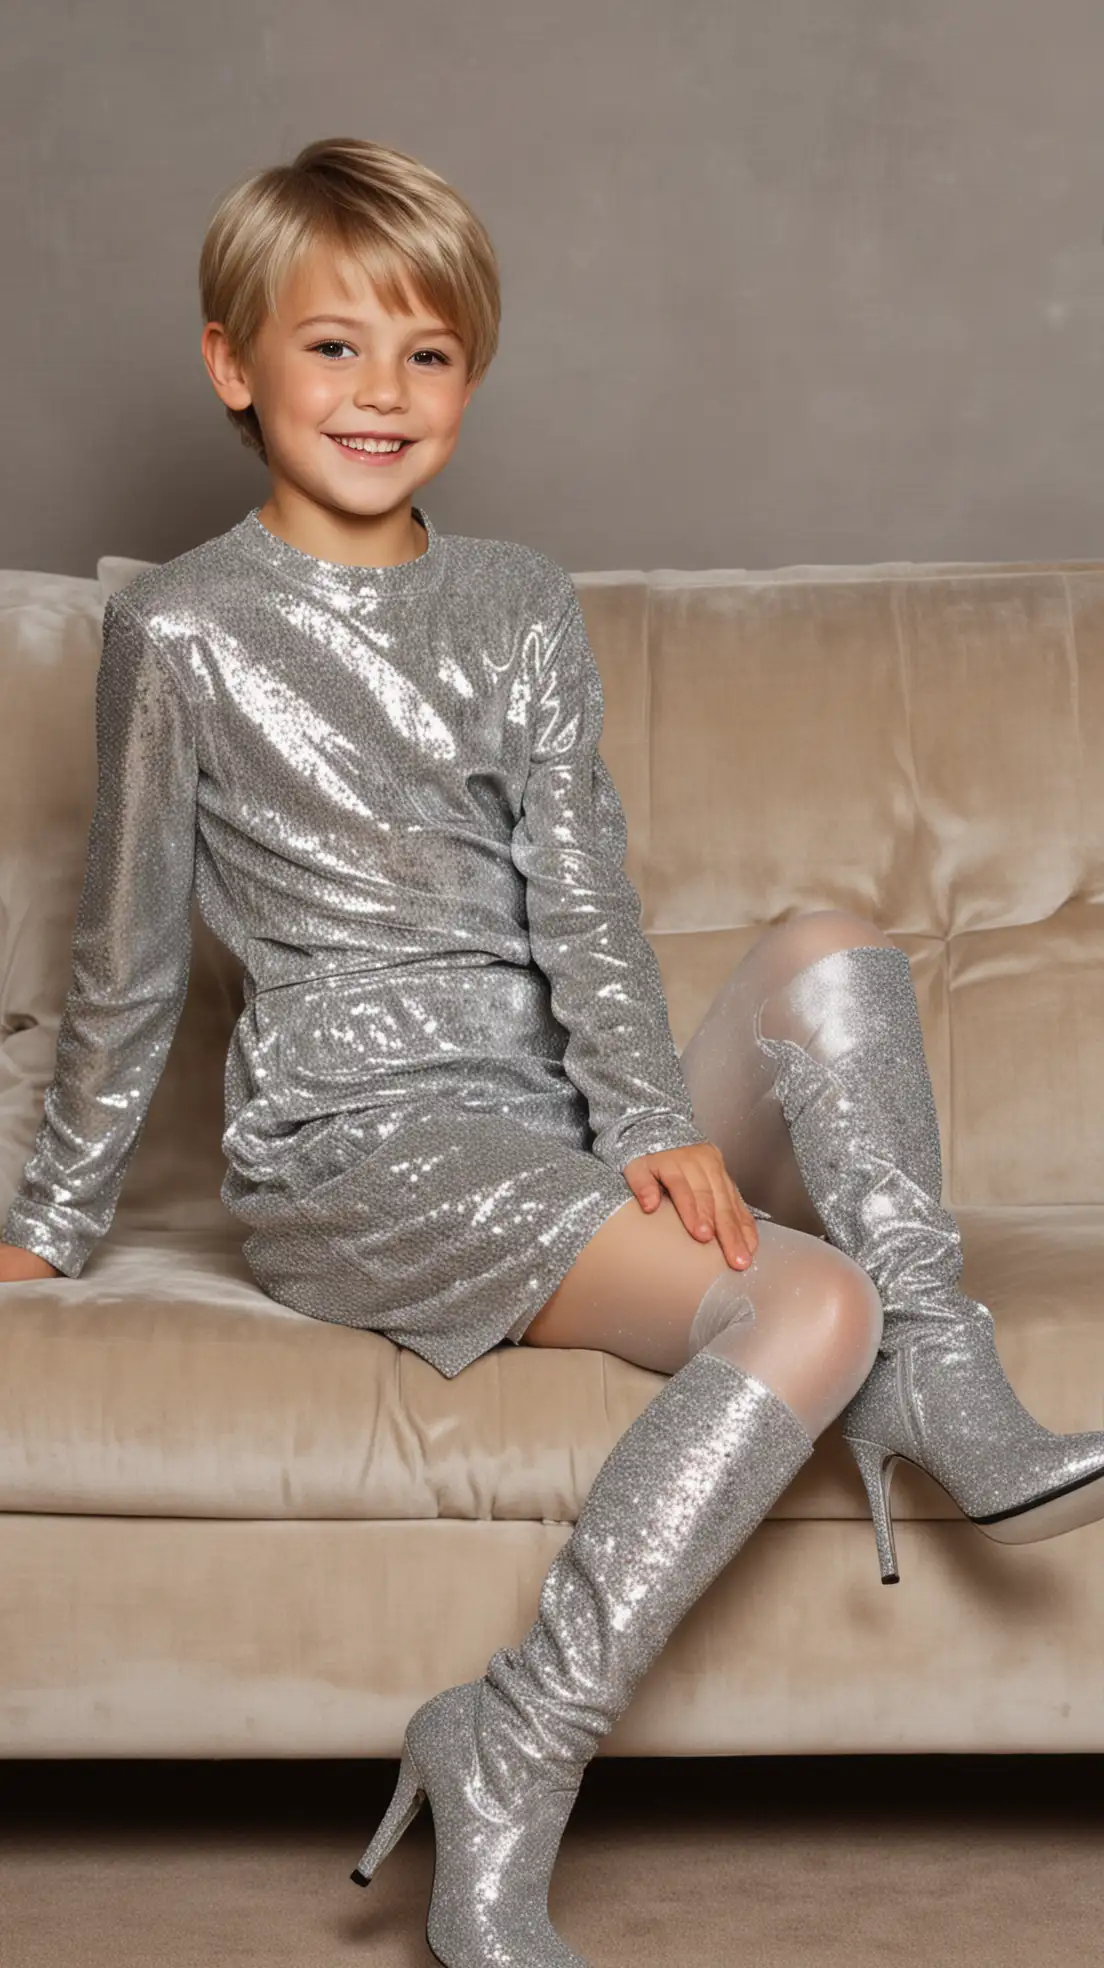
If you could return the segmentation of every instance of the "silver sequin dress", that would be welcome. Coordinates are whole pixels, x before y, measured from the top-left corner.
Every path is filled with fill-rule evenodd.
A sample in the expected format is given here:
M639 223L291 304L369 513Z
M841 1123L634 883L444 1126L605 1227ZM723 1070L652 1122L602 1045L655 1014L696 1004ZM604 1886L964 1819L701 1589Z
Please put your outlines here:
M37 1136L2 1232L76 1278L111 1218L182 1008L189 970L191 904L244 965L245 1002L226 1057L223 1201L251 1230L243 1249L257 1283L273 1298L314 1317L382 1331L452 1375L504 1338L518 1338L602 1222L633 1198L621 1170L636 1155L701 1141L670 1030L658 967L623 862L627 836L621 802L597 748L604 713L601 683L571 576L545 554L520 544L440 532L417 506L429 547L413 561L380 569L330 564L280 541L253 511L221 535L136 579L106 606L96 709L99 782L54 1073Z

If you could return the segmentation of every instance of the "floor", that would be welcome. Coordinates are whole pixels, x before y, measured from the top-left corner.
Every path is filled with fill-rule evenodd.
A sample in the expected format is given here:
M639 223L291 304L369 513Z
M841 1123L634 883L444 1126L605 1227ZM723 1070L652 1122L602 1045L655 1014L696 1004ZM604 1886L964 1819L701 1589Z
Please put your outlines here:
M556 1866L549 1905L562 1933L597 1968L875 1968L1101 1968L1104 1952L1104 1757L597 1760L589 1769ZM423 1936L432 1875L432 1821L425 1810L365 1891L348 1878L388 1798L396 1764L339 1762L12 1762L0 1763L0 1960L5 1968L322 1968L368 1960L380 1968L420 1968L433 1962Z

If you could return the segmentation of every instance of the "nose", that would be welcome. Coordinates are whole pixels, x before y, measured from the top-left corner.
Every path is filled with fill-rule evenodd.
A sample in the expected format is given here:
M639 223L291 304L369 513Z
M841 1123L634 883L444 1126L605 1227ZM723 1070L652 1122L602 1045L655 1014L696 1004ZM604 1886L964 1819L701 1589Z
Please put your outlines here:
M405 409L406 405L406 376L400 361L378 357L366 363L357 378L354 394L354 401L358 407L373 408L381 411Z

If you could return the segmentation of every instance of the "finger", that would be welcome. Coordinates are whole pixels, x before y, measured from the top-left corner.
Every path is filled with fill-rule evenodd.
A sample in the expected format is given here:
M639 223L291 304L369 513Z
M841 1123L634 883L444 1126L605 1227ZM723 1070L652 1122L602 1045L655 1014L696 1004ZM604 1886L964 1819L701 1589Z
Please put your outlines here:
M737 1249L746 1253L746 1263L753 1260L758 1245L758 1234L755 1220L730 1174L720 1150L711 1146L708 1171L715 1196L714 1217L717 1237L729 1262L733 1262Z
M757 1248L759 1237L757 1220L750 1210L737 1188L732 1184L732 1195L745 1239L753 1256Z
M734 1211L738 1222L741 1235L753 1257L758 1241L757 1221L728 1172L727 1166L722 1159L720 1165L720 1175L721 1191Z
M728 1263L745 1269L753 1260L755 1245L747 1234L741 1214L730 1194L726 1183L718 1189L716 1200L716 1235Z
M665 1171L663 1179L685 1227L700 1242L711 1240L715 1234L714 1197L712 1188L706 1181L699 1186L692 1183L687 1175L680 1168L672 1168L669 1173Z
M645 1210L651 1212L657 1208L662 1198L662 1188L655 1174L645 1168L639 1171L634 1170L632 1176L625 1172L625 1178L637 1199Z

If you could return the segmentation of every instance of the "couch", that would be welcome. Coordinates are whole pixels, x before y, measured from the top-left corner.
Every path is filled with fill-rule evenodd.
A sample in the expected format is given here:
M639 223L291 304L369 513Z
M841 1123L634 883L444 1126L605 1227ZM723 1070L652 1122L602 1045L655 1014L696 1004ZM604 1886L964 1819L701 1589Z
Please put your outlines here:
M109 1233L81 1275L0 1287L0 1741L7 1757L394 1756L412 1708L526 1630L543 1576L604 1456L662 1382L600 1351L499 1347L451 1381L380 1335L311 1321L265 1297L240 1255L245 1230L220 1203L223 1055L242 1000L239 966L196 916L187 1002ZM603 749L629 815L630 861L680 1047L760 927L800 909L844 905L874 918L910 956L941 1119L947 1197L965 1232L966 1287L990 1305L1012 1384L1043 1422L1071 1430L1104 1423L1104 562L590 573L575 577L607 694ZM858 1476L833 1430L748 1547L704 1595L649 1673L603 1754L1104 1750L1104 1523L1018 1550L986 1541L921 1472L899 1468L894 1493L902 1583L883 1587ZM52 1067L95 787L94 695L103 602L137 567L108 557L94 579L11 571L0 579L0 1211L29 1153Z

